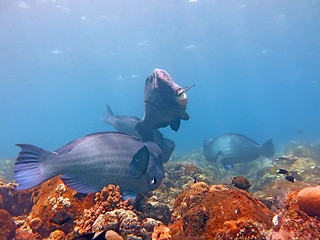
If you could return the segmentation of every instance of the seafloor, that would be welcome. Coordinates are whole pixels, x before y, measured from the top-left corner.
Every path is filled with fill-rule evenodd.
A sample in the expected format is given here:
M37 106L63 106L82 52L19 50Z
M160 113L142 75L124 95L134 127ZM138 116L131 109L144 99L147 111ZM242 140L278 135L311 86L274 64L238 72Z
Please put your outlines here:
M165 166L166 176L163 184L157 191L138 195L135 201L123 201L118 187L111 185L105 187L100 193L84 195L67 188L58 177L52 179L30 190L19 192L15 190L16 186L13 180L13 171L14 159L6 159L0 160L0 239L14 239L18 240L33 239L92 239L90 233L80 238L75 237L92 232L104 232L106 239L125 239L130 240L153 239L200 239L320 239L320 187L316 187L320 182L320 143L312 144L299 144L294 142L288 145L283 155L275 157L273 160L259 159L253 162L238 164L230 171L220 169L213 163L209 164L203 157L200 149L195 150L188 154L181 156L174 154ZM231 183L230 178L242 175L250 181L251 187L247 191L238 188ZM55 214L65 212L72 216L68 222L56 224L51 221ZM285 169L294 178L294 182L286 180L285 174L278 174L278 169Z

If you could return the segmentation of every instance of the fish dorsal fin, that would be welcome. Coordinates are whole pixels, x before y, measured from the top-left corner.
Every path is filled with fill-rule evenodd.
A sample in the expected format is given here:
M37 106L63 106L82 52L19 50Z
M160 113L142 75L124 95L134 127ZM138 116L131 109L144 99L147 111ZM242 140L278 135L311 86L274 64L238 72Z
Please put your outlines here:
M107 103L106 105L107 109L104 115L101 119L103 121L107 123L112 125L114 121L115 116L114 115L111 109L108 105Z
M80 180L74 177L64 174L60 177L64 184L73 190L77 191L78 192L87 194L90 193L94 193L99 191L101 190L94 187L93 187L83 181Z
M74 147L83 142L89 139L99 136L109 133L113 133L111 132L99 132L91 134L90 134L80 138L72 141L64 146L54 151L54 153L59 154L67 153L67 152L71 151Z
M175 131L178 131L180 126L180 122L181 122L180 118L177 118L173 120L170 124L170 128Z
M139 178L144 174L146 173L149 161L150 153L147 147L145 146L143 146L134 156L132 160L130 165L130 169L131 175L135 178Z
M190 89L196 85L192 85L192 86L183 87L183 90L186 92Z

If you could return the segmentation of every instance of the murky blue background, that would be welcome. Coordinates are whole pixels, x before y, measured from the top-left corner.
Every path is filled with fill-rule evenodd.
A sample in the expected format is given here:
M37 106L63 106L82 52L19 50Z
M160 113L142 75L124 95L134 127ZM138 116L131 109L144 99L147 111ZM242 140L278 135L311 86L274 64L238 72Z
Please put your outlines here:
M310 143L320 140L320 0L262 0L258 1L220 0L211 1L207 0L190 1L184 0L126 0L122 1L96 0L0 0L0 158L15 157L20 149L14 143L30 143L52 151L74 139L93 132L114 129L100 120L105 111L105 103L109 104L115 114L143 116L144 110L143 95L145 78L157 67L166 70L177 84L184 86L197 85L187 93L189 98L188 111L191 120L182 123L179 131L175 133L168 128L162 132L177 143L177 153L184 153L201 146L204 136L215 136L229 131L244 134L261 143L272 137L278 150L291 140L299 139ZM303 129L304 133L296 133Z

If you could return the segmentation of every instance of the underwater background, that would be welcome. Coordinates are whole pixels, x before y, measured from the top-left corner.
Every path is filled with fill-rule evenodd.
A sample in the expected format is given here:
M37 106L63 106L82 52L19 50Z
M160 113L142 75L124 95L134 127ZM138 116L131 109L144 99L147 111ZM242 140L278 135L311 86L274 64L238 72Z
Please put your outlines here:
M320 239L320 133L319 129L320 107L320 0L259 0L255 1L233 0L124 0L120 1L98 0L0 0L0 232L0 238L9 240L64 239L186 240L215 239ZM120 187L109 184L99 192L84 194L71 189L57 176L30 189L23 188L18 176L24 170L28 170L23 177L30 179L40 177L32 172L38 154L22 150L15 169L17 182L13 178L15 162L20 150L15 144L33 144L51 152L73 140L95 132L114 131L113 127L102 120L108 103L115 115L143 117L145 81L156 69L162 69L168 72L175 83L182 87L195 86L186 93L188 97L187 112L191 119L182 122L177 133L168 128L160 129L164 137L174 140L176 147L169 161L161 165L162 181L153 178L150 184L157 184L156 190L145 193L141 190L135 199L125 199ZM226 137L244 135L250 138L247 148L257 147L250 139L262 144L271 138L275 148L274 156L260 152L264 157L252 160L228 162L222 167L210 154L215 149L203 150L203 141L227 133L237 133ZM133 178L119 173L119 179L126 185Z
M237 1L229 0L130 1L48 0L18 1L0 0L0 78L1 82L0 121L0 158L16 157L19 151L15 143L30 143L51 151L77 138L94 132L114 129L101 120L108 104L115 114L136 116L142 119L144 112L143 94L145 81L155 68L165 69L179 86L197 85L187 93L189 101L187 111L191 120L182 122L178 133L168 128L162 130L165 136L176 141L176 153L187 153L194 148L201 148L204 136L213 137L226 132L243 133L261 144L271 137L278 152L292 139L311 143L319 140L320 98L320 0Z

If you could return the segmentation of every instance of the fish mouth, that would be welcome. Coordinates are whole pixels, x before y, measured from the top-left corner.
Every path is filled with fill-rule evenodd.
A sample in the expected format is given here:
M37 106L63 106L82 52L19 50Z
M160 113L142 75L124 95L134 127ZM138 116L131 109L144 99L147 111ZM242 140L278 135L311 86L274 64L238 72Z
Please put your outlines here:
M185 92L182 88L181 88L177 90L176 94L176 98L177 102L181 105L186 105L188 101L187 96Z

